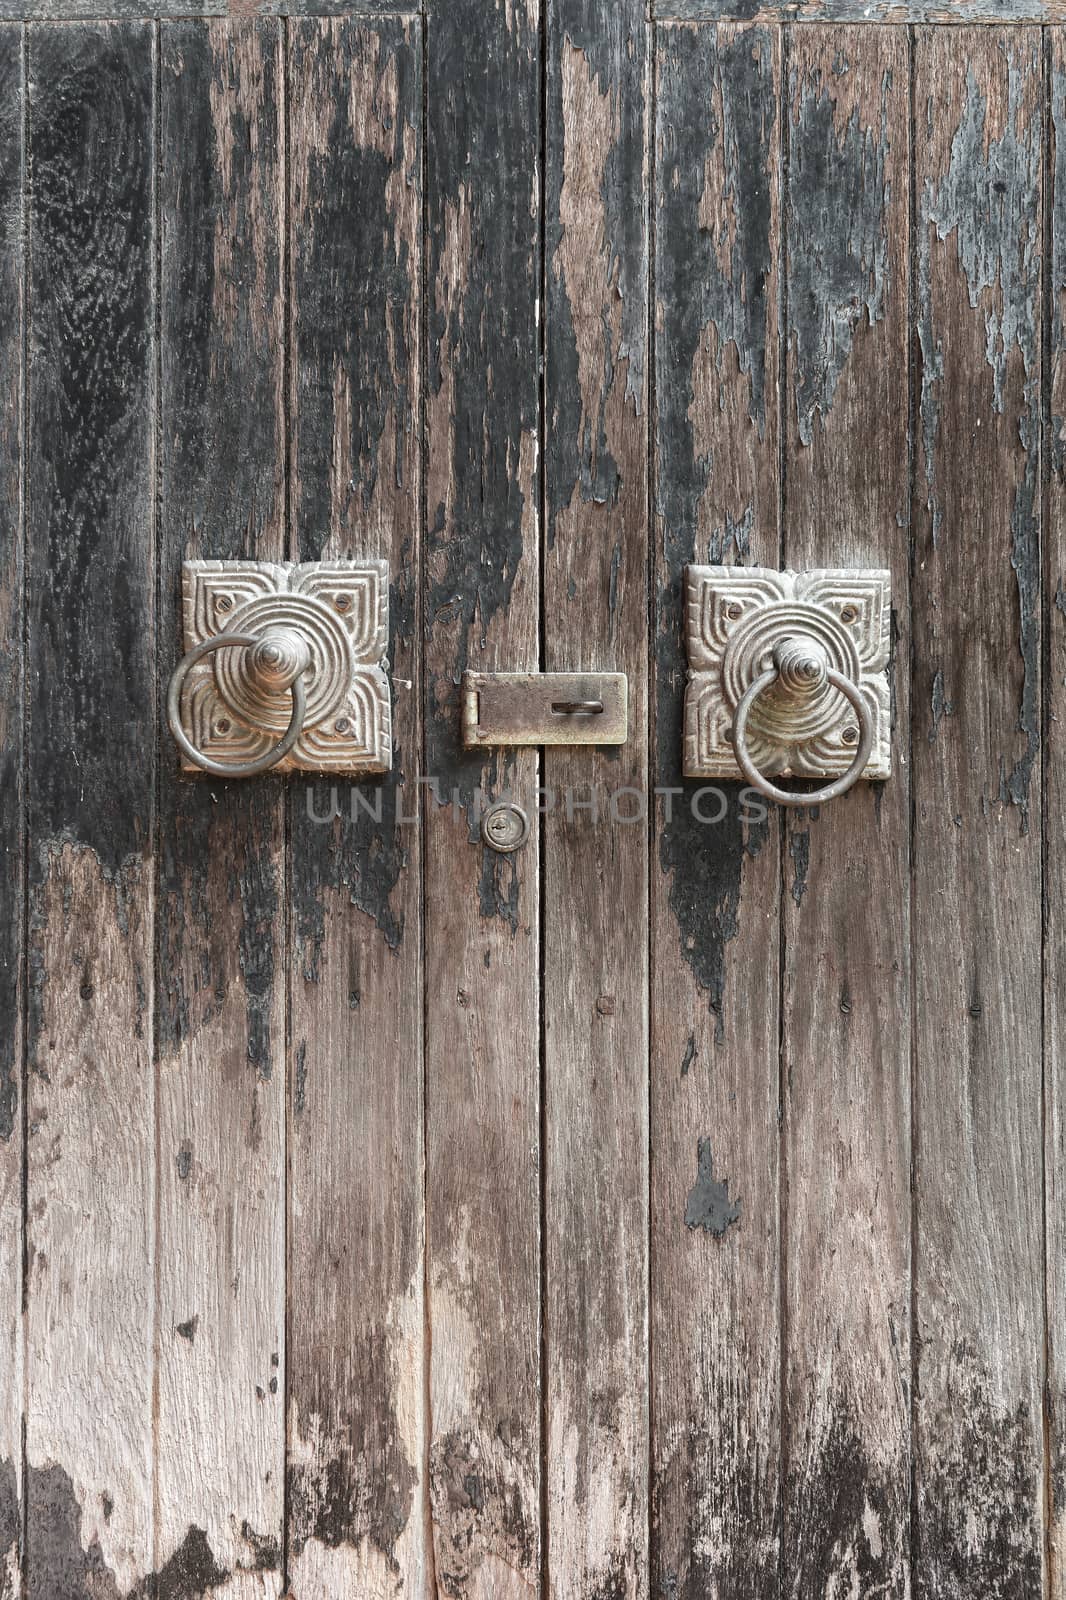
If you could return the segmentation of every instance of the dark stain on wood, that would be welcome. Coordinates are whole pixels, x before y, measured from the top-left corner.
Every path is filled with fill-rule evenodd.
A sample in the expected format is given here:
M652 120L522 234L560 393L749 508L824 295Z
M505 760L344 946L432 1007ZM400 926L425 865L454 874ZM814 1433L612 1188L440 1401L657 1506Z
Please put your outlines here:
M23 561L20 492L22 421L18 398L21 394L23 289L22 209L22 48L15 30L5 29L0 36L0 383L10 399L0 419L0 791L5 799L0 811L0 901L6 909L0 924L0 1142L10 1141L15 1130L19 1100L21 1005L23 825L23 718L22 607Z
M922 364L921 417L927 499L934 550L942 537L943 513L935 479L940 409L954 399L943 392L943 359L931 312L930 255L933 240L952 239L973 308L984 316L994 412L1004 413L1009 363L1020 353L1025 373L1024 408L1017 421L1026 466L1016 486L1011 517L1011 562L1018 586L1019 648L1023 665L1019 726L1025 748L1009 762L1003 755L998 792L988 794L989 801L1019 806L1023 830L1028 828L1032 776L1039 750L1039 452L1040 319L1038 309L1040 233L1038 172L1042 150L1040 118L1023 116L1027 59L1007 44L1007 103L999 133L989 127L987 91L978 80L973 63L967 65L964 110L953 139L949 167L940 177L923 183L919 201L917 277ZM918 111L927 128L940 111L932 94Z
M151 218L151 142L141 135L151 116L150 33L118 27L69 33L43 29L33 35L31 186L33 343L31 348L30 419L34 538L27 551L30 718L33 745L30 800L35 888L40 883L41 841L61 839L90 847L110 878L148 848L154 762L144 751L154 731L154 655L149 483L150 413L145 403L150 365L151 275L148 266ZM111 178L103 205L95 162L103 149Z
M816 420L830 411L841 373L852 352L856 329L863 320L873 323L881 317L886 294L890 292L886 197L886 157L888 153L887 98L892 88L892 71L884 73L879 125L870 123L855 107L842 128L834 109L836 87L831 75L827 82L821 72L794 74L790 92L793 129L790 144L788 254L788 331L791 378L801 443L811 445ZM836 226L826 227L825 207L830 194ZM847 73L847 59L839 54L832 73Z
M677 921L682 951L716 1013L722 1002L725 947L736 933L744 851L758 851L762 831L743 822L739 785L721 785L728 800L727 816L715 827L701 825L693 815L692 800L698 786L680 779L681 719L685 661L681 632L681 579L685 563L696 558L700 508L712 473L713 452L697 445L692 409L694 388L677 376L691 374L694 387L700 350L710 341L710 380L728 355L748 378L749 418L762 435L767 427L767 288L775 246L770 227L773 182L765 163L773 154L767 135L777 113L770 34L744 31L718 43L712 30L676 29L660 32L658 67L656 289L660 316L658 409L657 516L662 533L664 582L657 599L656 773L658 785L678 789L670 817L659 824L659 863L671 880L670 903ZM707 161L720 144L728 175L722 227L703 214ZM715 530L707 557L724 561L730 544L746 546L745 519L750 507ZM695 84L703 84L701 105L692 103Z
M698 1143L697 1177L689 1193L685 1213L685 1225L691 1229L702 1229L719 1238L723 1237L730 1227L738 1223L741 1215L740 1199L730 1199L728 1178L716 1178L711 1138L701 1138Z

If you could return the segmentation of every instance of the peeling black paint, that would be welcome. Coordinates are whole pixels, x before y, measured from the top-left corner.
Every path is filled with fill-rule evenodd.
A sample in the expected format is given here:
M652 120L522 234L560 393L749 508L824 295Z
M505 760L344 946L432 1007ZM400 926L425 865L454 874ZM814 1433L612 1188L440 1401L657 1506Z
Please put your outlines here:
M739 1199L732 1201L729 1196L727 1179L717 1180L714 1175L714 1160L710 1138L700 1138L698 1142L698 1171L696 1180L688 1196L685 1214L685 1224L691 1229L700 1228L720 1238L740 1219L741 1207Z
M300 560L320 560L339 512L343 526L357 526L374 501L385 429L392 426L391 452L397 463L397 486L413 468L415 416L411 398L416 352L412 349L409 325L415 287L409 246L391 213L388 185L397 173L408 183L417 179L404 157L404 141L414 133L416 149L420 139L420 77L418 59L401 20L381 20L371 35L378 49L377 82L394 76L399 113L391 125L392 149L388 152L359 141L351 123L348 95L338 92L351 71L354 54L367 49L367 33L356 24L344 23L336 36L311 22L292 29L292 79L297 88L330 110L331 126L322 150L312 149L295 203L300 243L294 255L296 417L295 518ZM336 505L335 457L339 438L345 439L352 469L344 503ZM346 401L339 414L336 399L337 372L344 373Z
M690 1033L688 1039L685 1054L682 1062L680 1075L684 1079L688 1074L699 1053L694 1034Z
M605 9L599 0L552 0L548 8L550 43L547 78L547 123L549 146L546 168L547 366L552 404L546 442L547 536L549 548L554 545L558 513L570 505L576 492L584 502L615 504L621 489L620 470L606 443L606 405L617 380L616 367L627 362L626 397L639 411L643 400L647 267L647 236L641 207L633 201L644 189L644 84L646 69L646 34L642 4L617 3ZM561 197L565 174L563 83L563 52L573 48L585 58L578 71L588 71L599 93L608 100L616 136L606 154L600 190L606 224L604 280L615 285L621 308L621 334L616 348L605 317L602 329L602 364L594 407L587 410L581 390L574 314L559 254L563 239Z
M231 1575L216 1562L203 1529L191 1525L181 1545L160 1570L153 1589L148 1590L154 1600L196 1600L225 1584Z
M933 681L931 710L932 718L928 739L930 743L935 742L939 729L942 717L954 715L954 703L947 699L944 688L943 672L937 669Z
M0 904L6 909L0 920L0 1143L10 1140L19 1122L19 971L22 957L23 767L22 559L19 522L19 460L21 431L15 407L11 402L0 434L0 679ZM23 262L20 191L22 156L21 76L23 67L21 41L12 31L5 36L0 53L0 384L7 396L17 395L22 341L20 294Z
M656 208L656 282L662 330L657 341L658 445L657 509L663 536L662 571L668 575L658 594L656 634L657 689L656 766L658 785L677 789L669 817L659 816L659 862L670 881L669 904L678 924L682 954L709 998L721 1038L726 946L736 934L744 856L761 848L766 824L745 825L740 804L741 785L723 784L729 810L719 826L701 826L692 815L690 799L698 785L681 780L681 723L685 661L681 632L683 567L695 555L699 508L713 471L713 460L697 454L691 414L693 368L707 327L717 329L719 358L730 341L750 384L750 419L764 434L767 408L767 286L772 270L771 207L777 110L772 31L756 28L729 39L708 30L668 29L661 32L658 66ZM720 258L721 241L698 223L707 159L720 143L724 146L735 235L726 267Z
M789 852L793 865L793 880L791 888L791 896L796 906L801 906L806 892L810 857L810 836L809 829L793 828L789 829L788 838Z
M520 1574L536 1572L540 1530L527 1514L527 1503L521 1484L500 1474L494 1461L486 1460L475 1436L458 1428L434 1440L430 1455L431 1501L435 1509L435 1553L436 1579L440 1592L451 1600L462 1600L470 1591L469 1574L476 1571L484 1549L497 1553Z
M151 475L153 66L151 25L130 25L121 29L98 26L31 30L28 36L31 266L27 446L27 682L30 713L28 800L30 834L39 844L64 837L93 849L105 874L115 875L147 847L153 810L155 669Z
M14 1553L17 1560L21 1545L22 1516L16 1463L12 1460L0 1459L0 1575L4 1569L4 1564L9 1558L9 1553ZM0 1584L0 1593L4 1592Z
M717 1594L724 1600L783 1600L779 1551L780 1518L777 1452L772 1448L737 1451L727 1480L716 1471L721 1458L721 1438L705 1421L706 1414L725 1419L739 1414L738 1374L716 1372L706 1394L681 1417L676 1444L653 1483L652 1525L659 1533L652 1543L653 1600L705 1600ZM714 1529L714 1539L705 1538L706 1529Z
M176 1334L191 1343L195 1340L195 1338L199 1323L199 1314L194 1314L190 1319L176 1325Z
M793 73L789 173L788 308L798 434L804 446L812 443L816 417L825 418L831 410L835 392L863 318L872 324L881 318L891 286L887 231L889 188L885 167L889 159L888 102L893 76L887 69L881 85L880 127L863 126L856 108L842 127L836 115L836 84L825 82L818 68L797 83ZM826 197L831 195L836 226L826 226ZM841 59L834 70L837 78L850 70Z
M344 1352L348 1372L361 1375L360 1406L344 1414L341 1438L325 1438L307 1461L292 1460L287 1470L291 1554L297 1557L309 1539L317 1539L332 1550L367 1539L397 1573L396 1547L414 1510L419 1475L405 1453L402 1428L395 1407L394 1361L388 1334L380 1328L358 1332ZM309 1428L337 1412L336 1377L332 1363L323 1361L303 1370L296 1393L300 1415Z
M1024 369L1023 409L1016 422L1026 461L1011 513L1011 562L1018 588L1019 635L1023 674L1018 726L1026 745L1003 775L998 799L1020 807L1023 833L1028 827L1031 782L1039 750L1040 559L1039 498L1040 438L1040 169L1043 121L1039 112L1027 116L1023 102L1036 65L1031 49L1020 51L1007 45L1007 113L999 137L987 136L988 101L971 63L967 67L965 105L953 139L948 169L937 182L927 179L922 187L917 242L918 327L921 355L921 418L926 494L934 551L942 538L943 512L935 479L944 364L939 335L933 323L931 263L934 245L949 239L967 283L971 308L983 317L994 412L1004 412L1009 364L1020 354ZM928 134L939 111L931 100L921 111Z
M1043 1592L1043 1533L1037 1513L1042 1501L1041 1420L1022 1402L1008 1412L995 1399L1000 1380L986 1373L976 1352L967 1342L958 1342L944 1368L948 1383L944 1402L952 1419L950 1427L940 1428L932 1417L919 1455L915 1563L921 1579L920 1600L971 1600L977 1595L994 1600L1038 1600Z
M528 498L537 494L536 471L523 478L523 461L533 462L539 415L539 345L537 314L541 266L537 234L541 40L537 18L523 2L507 7L506 21L487 26L481 0L452 0L427 34L432 91L427 97L428 189L428 392L433 430L451 429L446 443L448 504L440 496L444 483L430 484L427 537L426 629L428 659L439 663L438 632L454 639L454 656L429 682L426 737L428 769L441 779L446 804L454 788L466 809L483 779L483 761L460 751L458 685L478 640L484 642L494 619L507 611L524 550L524 523L535 526ZM447 380L452 401L447 422L432 405ZM471 247L451 255L457 228Z
M796 1440L797 1466L789 1473L787 1526L803 1536L785 1547L784 1560L790 1576L789 1592L795 1596L832 1593L870 1595L903 1593L906 1585L907 1553L904 1542L909 1524L906 1475L881 1462L864 1440L846 1396L837 1390L831 1403L827 1421L814 1436Z
M418 357L412 336L419 275L395 213L389 185L418 182L421 156L421 57L404 20L380 20L369 44L366 30L346 21L335 38L313 22L295 29L291 72L298 92L315 95L332 119L324 151L312 151L294 204L302 242L294 258L294 372L296 388L295 532L300 560L318 560L339 516L342 528L359 528L376 496L387 491L378 481L385 442L396 461L396 487L402 490L417 471L417 413L412 401ZM414 705L397 686L394 690L394 752L392 772L359 786L367 803L330 827L314 825L298 807L292 831L292 891L302 970L309 981L317 981L330 894L340 894L375 924L389 950L398 950L404 938L404 918L394 902L409 859L401 816L417 815L417 752L413 747ZM348 79L372 44L377 50L376 82L392 81L398 110L387 131L391 143L387 152L360 141L350 119ZM390 660L397 676L413 676L408 664L418 644L414 528L390 571ZM351 474L338 507L335 469L339 439L350 460ZM345 381L343 407L336 402L339 373ZM413 161L405 153L405 140L414 146Z

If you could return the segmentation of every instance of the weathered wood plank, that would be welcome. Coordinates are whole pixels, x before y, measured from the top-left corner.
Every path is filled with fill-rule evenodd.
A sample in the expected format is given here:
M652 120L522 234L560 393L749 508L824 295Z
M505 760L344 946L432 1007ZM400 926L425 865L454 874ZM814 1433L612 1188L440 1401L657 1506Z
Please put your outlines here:
M1043 616L1048 633L1048 675L1045 686L1044 804L1045 916L1045 1050L1046 1322L1048 1333L1048 1508L1051 1597L1058 1600L1066 1594L1066 964L1061 957L1066 939L1066 872L1058 843L1057 819L1066 814L1066 756L1061 735L1066 717L1066 34L1056 29L1049 36L1050 98L1049 157L1051 253L1044 269L1050 274L1050 365L1045 377L1049 398L1048 427L1043 436L1049 487L1045 541Z
M281 793L268 782L183 781L174 749L166 746L160 796L158 992L158 1413L156 1568L196 1593L209 1580L249 1599L280 1594L284 1473L283 1360L285 1179L285 988ZM284 464L282 215L282 36L279 22L165 24L160 41L160 216L162 259L160 299L160 660L168 672L183 651L179 611L181 561L186 557L280 559L284 554Z
M647 81L649 54L643 0L629 0L607 9L594 0L549 0L547 18L546 227L546 394L545 663L547 670L622 670L629 676L629 734L622 749L554 748L544 752L544 785L553 796L544 825L545 1285L547 1548L550 1592L571 1597L642 1597L648 1594L648 1391L646 1326L648 1221L647 432ZM592 796L596 814L570 806Z
M426 1040L431 1437L430 1482L435 1567L431 1592L477 1600L526 1600L540 1585L539 852L536 831L518 855L502 856L480 845L475 794L510 790L528 808L533 805L538 761L534 750L465 756L459 748L458 683L462 669L536 670L539 666L538 298L541 292L539 168L541 45L539 0L487 7L478 0L454 0L430 19L427 38L428 310L426 645L428 771L442 803L427 797L426 926L428 1006Z
M24 313L23 120L24 57L22 29L0 27L0 380L6 400L0 423L0 796L0 902L4 909L0 924L0 1600L16 1600L21 1592L23 1360L22 1314L23 1032L24 891L23 600L24 533L21 490Z
M36 20L53 22L100 19L137 20L213 17L249 20L256 18L344 15L417 15L422 8L418 0L251 0L250 4L245 0L0 0L0 20Z
M154 516L152 487L154 48L150 25L29 30L30 346L27 486L28 790L30 929L27 1353L28 1595L118 1596L145 1577L153 1556L152 1465L154 1186L152 842L155 772Z
M421 161L422 49L418 22L303 21L291 27L292 513L294 552L300 559L372 556L389 559L395 770L384 780L339 788L340 818L315 822L330 815L328 785L293 788L291 879L295 944L292 1028L289 1237L289 1583L296 1600L330 1600L339 1594L420 1597L425 1593L422 1016L423 1000L417 783L421 735L417 591L422 501L420 414Z
M873 25L901 26L910 23L963 26L1014 23L1051 23L1066 20L1066 0L659 0L656 14L660 18L718 21L740 18L769 22L805 21L826 24L867 23ZM958 39L954 45L956 70L965 57Z
M711 791L681 780L681 715L684 675L681 581L686 560L779 563L778 344L781 59L779 34L764 28L677 26L658 30L656 158L656 551L655 776L668 795L659 800L652 875L651 1306L653 1523L652 1594L699 1600L710 1594L777 1597L779 1564L778 1071L779 829L732 784Z
M915 517L913 722L916 1221L915 1582L919 1595L1019 1600L1044 1594L1042 1361L1043 1321L1041 1090L1039 447L1042 71L1037 30L950 34L922 29L916 39L917 313L922 365Z
M862 784L818 813L788 812L783 996L784 1170L783 1186L785 1481L783 1567L788 1594L907 1594L909 1564L910 1430L910 1091L908 640L909 520L908 359L909 53L905 29L797 27L791 31L786 236L786 359L785 564L790 567L874 567L890 569L897 620L894 773L888 784Z

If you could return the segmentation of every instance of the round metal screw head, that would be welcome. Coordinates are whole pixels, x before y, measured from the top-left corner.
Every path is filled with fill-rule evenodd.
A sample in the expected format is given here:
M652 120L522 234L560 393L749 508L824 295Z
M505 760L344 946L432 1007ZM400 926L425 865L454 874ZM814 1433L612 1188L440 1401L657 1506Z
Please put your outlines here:
M736 620L741 617L743 610L743 606L738 602L733 601L726 606L726 617L731 620Z
M526 842L530 831L529 817L521 807L510 802L500 801L491 806L484 814L481 825L481 836L484 844L499 852L509 853L518 849Z
M350 609L351 603L351 597L345 594L338 594L334 601L336 610L340 612L344 612Z
M859 741L860 735L860 731L855 725L848 725L842 731L841 736L841 742L848 746L855 746Z
M225 736L231 731L231 723L225 719L221 719L215 726L215 732L217 736Z
M350 729L350 723L348 719L341 717L334 724L334 732L341 735L348 733Z
M842 607L840 615L843 622L847 624L851 624L858 620L859 613L857 607L852 604L847 604Z
M215 603L215 609L219 612L227 612L231 610L233 606L233 598L225 593L217 597Z

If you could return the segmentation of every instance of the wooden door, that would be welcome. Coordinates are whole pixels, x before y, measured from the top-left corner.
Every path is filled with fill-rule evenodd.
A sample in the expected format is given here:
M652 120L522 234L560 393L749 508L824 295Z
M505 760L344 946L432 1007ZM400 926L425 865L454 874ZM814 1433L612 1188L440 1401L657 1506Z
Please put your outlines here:
M1066 662L1066 38L1061 0L659 0L478 0L157 11L137 0L0 0L0 1589L1 1600L531 1600L1063 1600L1066 1595L1066 966L1063 961ZM892 570L893 774L815 811L753 813L733 785L715 822L681 775L682 571L688 560ZM395 771L363 786L323 783L183 779L161 707L180 650L179 563L185 558L389 559ZM625 671L631 728L622 749L461 750L458 681L465 669ZM531 839L511 856L480 843L478 798L508 791L536 815Z

